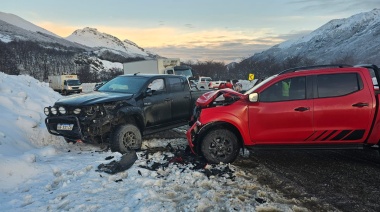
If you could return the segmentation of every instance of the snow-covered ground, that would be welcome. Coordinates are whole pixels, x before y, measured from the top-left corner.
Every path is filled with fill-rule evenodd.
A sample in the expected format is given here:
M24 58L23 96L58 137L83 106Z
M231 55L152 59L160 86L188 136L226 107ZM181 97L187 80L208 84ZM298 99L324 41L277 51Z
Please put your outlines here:
M194 169L193 165L171 163L164 169L160 168L156 172L140 167L155 163L163 163L168 156L172 156L172 152L157 151L145 157L147 150L138 152L138 159L130 169L113 175L96 171L99 165L109 163L112 156L114 161L120 159L121 154L108 151L101 151L99 147L81 143L73 144L67 144L62 138L51 135L47 132L44 122L43 108L53 104L56 100L63 97L49 88L47 83L42 83L29 76L12 76L0 73L0 211L307 211L303 208L298 206L298 200L289 200L257 182L255 173L249 173L233 165L217 165L222 168L227 166L233 170L233 178L227 175L217 176L206 176L205 170L210 169L209 165L202 169ZM148 149L155 147L164 147L169 144L179 149L187 145L185 138L165 139L145 139L142 146Z

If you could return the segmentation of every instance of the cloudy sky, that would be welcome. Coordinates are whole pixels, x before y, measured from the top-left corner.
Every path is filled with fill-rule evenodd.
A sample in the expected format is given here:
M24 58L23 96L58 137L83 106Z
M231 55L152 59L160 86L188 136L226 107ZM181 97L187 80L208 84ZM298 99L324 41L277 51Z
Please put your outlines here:
M0 0L0 12L11 13L63 37L69 36L73 31L87 27L97 28L101 32L110 34L122 40L127 39L146 49L167 57L179 57L185 60L208 60L229 62L243 59L288 39L299 37L314 30L333 19L347 18L361 12L367 12L375 8L380 8L380 0L267 0L263 1L255 0L137 0L35 0Z

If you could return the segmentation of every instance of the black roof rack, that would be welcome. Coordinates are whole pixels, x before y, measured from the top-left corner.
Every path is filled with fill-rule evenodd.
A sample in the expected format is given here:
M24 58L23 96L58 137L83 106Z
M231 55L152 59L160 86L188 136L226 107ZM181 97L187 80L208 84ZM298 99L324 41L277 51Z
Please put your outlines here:
M351 65L341 64L332 64L330 65L319 65L311 66L299 67L288 69L285 70L279 73L279 75L287 73L294 72L301 70L305 71L308 70L314 70L320 68L337 68L352 67Z
M378 67L376 65L372 64L359 64L354 66L355 67L362 67L367 68L378 69Z

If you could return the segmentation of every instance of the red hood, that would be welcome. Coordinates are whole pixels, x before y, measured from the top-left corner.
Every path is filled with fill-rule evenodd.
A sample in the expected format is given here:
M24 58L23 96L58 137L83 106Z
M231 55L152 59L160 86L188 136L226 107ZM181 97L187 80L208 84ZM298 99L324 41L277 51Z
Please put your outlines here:
M226 98L238 97L240 99L246 98L244 97L246 96L229 88L224 88L226 89L223 89L207 92L202 95L198 98L196 102L196 106L199 107L203 108L208 106L211 103L218 97L221 95L223 95L225 99Z

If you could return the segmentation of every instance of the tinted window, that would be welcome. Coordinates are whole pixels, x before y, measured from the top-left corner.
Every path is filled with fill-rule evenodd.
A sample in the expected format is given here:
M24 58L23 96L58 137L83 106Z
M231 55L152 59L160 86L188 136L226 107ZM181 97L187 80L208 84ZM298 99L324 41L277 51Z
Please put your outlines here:
M360 79L356 73L344 73L342 74L332 74L318 75L317 77L318 93L318 97L328 97L341 96L349 94L354 92L360 90L360 84L362 84Z
M178 78L168 78L169 85L171 90L171 92L176 92L185 90L184 89L184 84L182 80Z
M305 90L306 84L305 77L294 77L296 78L291 78L280 81L272 85L260 93L260 101L263 102L273 102L291 100L296 100L305 99L306 97L306 88Z
M108 82L103 86L98 89L98 91L107 92L113 92L132 93L137 93L145 83L147 79L148 78L140 77L120 76L113 79Z

